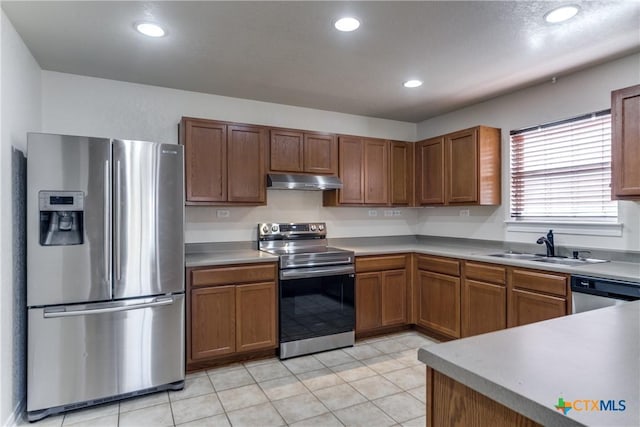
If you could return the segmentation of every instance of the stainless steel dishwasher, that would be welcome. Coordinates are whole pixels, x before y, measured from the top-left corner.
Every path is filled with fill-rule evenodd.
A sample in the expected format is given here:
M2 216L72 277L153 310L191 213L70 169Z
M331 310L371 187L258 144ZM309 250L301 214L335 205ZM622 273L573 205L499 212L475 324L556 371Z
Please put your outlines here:
M630 301L640 300L640 283L634 282L600 278L587 276L571 276L572 302L572 313L578 313L621 304Z

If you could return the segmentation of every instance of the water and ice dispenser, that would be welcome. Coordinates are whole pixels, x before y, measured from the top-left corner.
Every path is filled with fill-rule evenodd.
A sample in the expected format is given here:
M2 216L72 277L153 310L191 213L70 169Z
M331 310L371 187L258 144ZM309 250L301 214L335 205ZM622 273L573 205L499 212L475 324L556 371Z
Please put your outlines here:
M57 246L76 245L83 244L84 234L84 193L81 191L39 191L40 236L39 241L42 246Z

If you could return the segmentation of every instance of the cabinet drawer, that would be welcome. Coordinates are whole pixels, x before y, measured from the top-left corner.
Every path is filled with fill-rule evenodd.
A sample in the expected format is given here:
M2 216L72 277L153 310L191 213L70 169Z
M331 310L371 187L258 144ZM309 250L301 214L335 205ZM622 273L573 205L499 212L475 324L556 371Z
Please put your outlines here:
M417 258L417 266L419 270L424 270L455 276L460 276L460 261L444 258L420 255Z
M261 282L276 281L276 263L266 263L258 265L241 265L197 270L191 271L191 283L192 287L203 286L220 285L242 283Z
M547 293L562 296L567 296L567 277L563 275L558 275L544 272L516 269L512 269L510 276L512 287Z
M504 285L506 282L506 269L503 267L472 262L466 262L464 270L466 278L471 279L492 283Z
M382 256L360 257L356 257L355 268L357 273L365 272L380 271L401 269L405 269L407 260L407 255L399 255L397 256Z

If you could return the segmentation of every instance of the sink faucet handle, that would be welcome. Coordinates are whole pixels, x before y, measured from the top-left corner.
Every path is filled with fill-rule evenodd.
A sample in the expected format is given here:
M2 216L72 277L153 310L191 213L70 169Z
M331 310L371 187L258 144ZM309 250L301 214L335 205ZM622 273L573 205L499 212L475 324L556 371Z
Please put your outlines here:
M591 251L585 250L579 250L577 251L573 251L572 254L574 259L575 259L584 258L579 255L581 254L587 254L591 255Z

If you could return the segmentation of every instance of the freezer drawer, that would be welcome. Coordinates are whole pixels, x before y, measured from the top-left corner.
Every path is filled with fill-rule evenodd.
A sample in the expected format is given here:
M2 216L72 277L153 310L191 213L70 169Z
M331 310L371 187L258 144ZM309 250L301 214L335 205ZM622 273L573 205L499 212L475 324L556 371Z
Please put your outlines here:
M184 380L184 294L151 298L142 298L95 304L34 308L28 310L27 412L31 412L53 407L65 406L70 410L77 403L101 399Z

